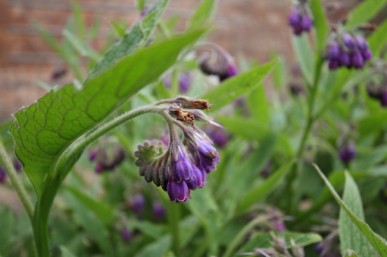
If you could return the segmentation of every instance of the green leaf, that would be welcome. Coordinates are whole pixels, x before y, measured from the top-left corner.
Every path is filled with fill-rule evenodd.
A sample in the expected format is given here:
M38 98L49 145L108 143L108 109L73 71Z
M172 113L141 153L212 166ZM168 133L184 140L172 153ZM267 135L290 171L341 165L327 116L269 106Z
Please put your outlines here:
M114 67L86 81L81 90L70 84L56 91L51 91L29 107L23 109L14 115L16 119L10 129L16 143L16 154L23 164L25 171L40 196L43 184L55 179L59 171L60 179L64 178L68 171L79 156L80 152L72 153L71 158L58 165L57 162L63 153L74 141L99 123L113 111L119 107L131 96L158 77L177 60L180 51L204 34L204 30L195 30L180 36L175 37L141 50L120 60Z
M167 236L160 237L158 240L146 245L139 253L134 256L136 257L146 257L163 256L168 250L171 244L171 239L170 235L165 235Z
M316 33L316 38L317 50L319 54L321 54L325 47L326 39L328 35L329 31L329 24L325 14L324 7L321 0L311 0L310 2L310 6L313 16L313 23Z
M66 186L65 188L80 202L81 202L85 209L86 208L87 208L92 212L100 219L103 224L107 225L111 225L114 220L115 217L113 208L103 202L99 201L98 201L94 198L93 198L82 192L76 188L71 186Z
M368 1L364 1L357 6L349 15L348 19L345 25L346 28L352 28L360 25L367 22L371 19L382 10L383 7L387 4L387 0L366 0Z
M315 233L306 233L292 232L280 232L274 233L277 238L284 238L286 243L286 248L291 248L291 240L294 240L295 244L302 247L312 244L316 243L322 240L321 236ZM270 233L264 232L259 232L254 234L250 240L243 246L240 252L245 252L250 251L256 248L266 248L273 249L273 239Z
M386 34L387 28L387 20L385 20L382 24L377 27L377 28L371 35L368 39L368 42L371 50L374 55L377 56L379 55L383 48L387 43L387 32Z
M142 45L146 43L150 35L158 21L159 18L163 12L168 0L158 0L149 10L146 16L141 19L138 23L134 25L132 29L126 34L124 36L121 41L116 44L111 48L107 52L104 56L102 60L94 67L90 74L90 75L94 75L98 73L107 69L113 65L121 58L127 55L132 52L137 48Z
M313 165L321 177L331 193L337 202L345 212L353 223L367 239L381 257L387 257L387 244L386 240L374 232L372 230L369 226L354 213L352 211L347 205L339 196L328 180L324 175L317 165Z
M237 209L237 214L241 214L243 213L254 204L257 203L265 197L276 188L276 187L282 180L290 169L293 162L284 165L279 169L272 175L262 183L255 187L251 189L243 196L239 202Z
M228 131L236 135L248 140L259 140L266 136L271 131L267 125L268 124L259 124L254 120L236 116L230 117L223 116L219 116L215 118L219 123L226 127Z
M356 251L361 256L373 256L375 255L371 246L363 234L359 233L357 228L355 224L353 224L351 220L348 216L343 209L340 210L339 227L339 233L341 245L340 244L342 256L349 249ZM364 215L362 203L360 194L357 186L350 174L347 171L345 174L345 185L344 189L343 200L351 210L360 220L364 220Z
M292 42L295 53L301 69L303 76L306 80L308 84L312 84L314 69L314 55L311 49L310 44L306 35L302 34L304 35L298 37L294 36L292 38Z
M200 97L203 99L207 99L214 105L210 110L215 110L219 109L224 106L246 93L260 85L265 76L269 73L276 63L276 61L272 61L266 64L250 70L228 79L217 87L209 91Z
M73 253L69 252L71 251L69 250L64 246L60 246L61 253L61 257L76 257Z
M217 4L217 0L202 0L200 4L196 9L195 13L191 16L189 23L190 28L197 26L202 27L203 25L207 25L211 20L215 11L215 8Z

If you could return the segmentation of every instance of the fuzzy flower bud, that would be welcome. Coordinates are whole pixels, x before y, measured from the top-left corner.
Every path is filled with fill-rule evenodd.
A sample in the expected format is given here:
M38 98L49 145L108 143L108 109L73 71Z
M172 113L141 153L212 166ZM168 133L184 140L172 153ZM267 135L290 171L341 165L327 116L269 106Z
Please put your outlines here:
M157 221L159 221L165 218L166 212L165 208L161 203L157 202L156 202L152 204L152 214L153 218Z
M187 93L190 90L192 82L191 75L190 77L189 73L184 72L179 75L179 92L183 94ZM171 77L169 76L164 79L164 84L166 88L170 89L171 87Z
M134 196L134 197L129 200L129 207L135 214L140 215L142 212L143 214L145 203L145 199L143 195L142 194L138 194Z
M120 230L119 233L122 240L127 242L131 240L133 238L133 234L128 228L124 228Z

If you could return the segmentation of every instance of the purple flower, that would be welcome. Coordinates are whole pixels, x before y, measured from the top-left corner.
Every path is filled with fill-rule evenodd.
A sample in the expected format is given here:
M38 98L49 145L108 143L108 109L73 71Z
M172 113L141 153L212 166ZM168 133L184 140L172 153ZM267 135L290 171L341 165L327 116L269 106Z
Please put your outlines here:
M217 146L220 148L222 148L226 146L229 140L230 136L224 128L222 127L211 126L206 129L206 131L208 135L212 140L215 144Z
M301 35L304 32L309 32L313 26L313 22L311 18L308 13L307 6L303 3L301 3L294 7L294 8L291 12L288 18L288 24L292 27L293 31L293 34L297 36Z
M339 156L342 161L346 164L347 164L354 159L356 155L356 151L354 142L353 141L349 141L347 142L346 142L340 147L339 152Z
M360 69L364 67L365 63L372 58L372 54L365 39L359 35L354 37L347 33L343 35L336 35L333 41L331 41L327 50L325 57L327 61L329 70L334 70L341 67L352 68Z
M193 165L187 155L182 151L181 147L177 147L178 151L177 156L177 160L174 164L173 174L176 181L177 182L181 182L182 180L186 181L190 179L193 171Z
M203 188L206 182L206 172L203 170L195 166L193 171L191 179L188 182L187 180L187 184L190 190L194 190L197 188Z
M167 192L169 196L171 201L180 202L186 202L190 197L190 191L186 182L185 181L177 182L173 181L175 180L169 180L167 184Z
M191 75L190 77L189 73L184 72L179 75L179 92L183 94L187 93L190 89L192 82ZM164 84L166 88L170 89L171 87L171 78L172 77L168 76L164 79Z
M380 96L379 100L382 107L387 107L387 87L382 87Z
M16 171L18 172L22 171L23 167L22 163L15 157L13 160L13 165Z
M0 184L4 184L6 182L7 174L6 170L1 166L0 167Z
M129 200L129 207L133 212L137 214L141 214L144 210L145 203L145 199L143 195L141 194L137 194Z
M90 151L88 157L89 161L96 161L95 169L94 169L96 173L100 174L107 171L112 171L125 160L125 153L124 149L120 146L114 143L108 143L103 146L104 147L99 147Z
M123 241L129 241L133 238L133 234L129 229L125 228L119 231L120 236Z
M93 161L97 158L98 152L98 150L97 149L93 149L89 151L88 157L89 161Z
M157 221L159 221L165 218L166 212L166 211L163 205L157 202L154 202L152 206L152 212L153 218Z

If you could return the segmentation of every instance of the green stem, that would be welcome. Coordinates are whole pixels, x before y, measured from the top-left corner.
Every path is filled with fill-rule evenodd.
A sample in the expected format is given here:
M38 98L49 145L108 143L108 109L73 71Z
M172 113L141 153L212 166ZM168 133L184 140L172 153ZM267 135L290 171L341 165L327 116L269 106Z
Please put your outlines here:
M125 113L111 120L92 130L80 137L67 148L58 159L57 162L53 175L47 183L36 205L35 212L33 216L33 227L36 246L39 257L50 257L50 253L48 235L48 219L50 210L55 196L58 190L60 185L67 174L60 174L56 167L62 167L69 163L73 163L78 159L79 155L86 146L104 134L127 121L143 114L151 112L159 113L164 113L165 107L160 107L152 105L148 106L145 106Z
M298 149L296 153L296 160L300 161L302 157L305 147L307 141L312 128L316 118L314 114L314 110L318 89L319 79L320 79L323 62L324 61L320 56L316 61L315 73L314 74L313 84L310 90L310 95L308 99L307 106L307 119L305 127L302 134L301 140L299 144ZM295 162L292 167L287 182L286 186L287 196L287 207L288 213L293 213L293 201L295 198L293 185L296 178L297 162Z
M179 225L180 217L180 205L175 203L170 203L168 210L169 212L168 217L170 228L170 232L172 236L172 252L173 250L175 256L180 256L180 229Z
M232 254L241 242L244 241L245 236L257 225L267 220L267 217L263 216L258 216L247 224L237 235L234 239L229 245L224 254L223 257L228 257L232 255Z
M9 177L22 203L24 208L29 216L30 220L32 220L34 209L33 210L33 205L27 192L17 173L9 156L7 153L1 138L0 139L0 157L3 161Z

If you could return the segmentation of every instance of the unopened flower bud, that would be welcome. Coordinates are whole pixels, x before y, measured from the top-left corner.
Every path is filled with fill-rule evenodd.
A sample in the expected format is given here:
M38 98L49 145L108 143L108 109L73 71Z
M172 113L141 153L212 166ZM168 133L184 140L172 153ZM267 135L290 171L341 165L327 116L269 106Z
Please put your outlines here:
M154 202L152 206L152 212L153 218L157 221L159 221L165 218L166 212L165 208L161 203L157 202Z
M124 228L120 230L119 233L122 240L127 242L131 240L133 238L133 234L128 228Z
M141 194L137 194L129 200L129 207L134 213L138 215L142 213L144 210L145 203L145 199L143 195Z

